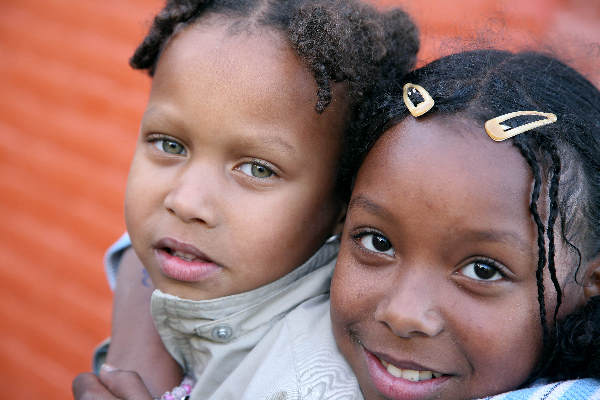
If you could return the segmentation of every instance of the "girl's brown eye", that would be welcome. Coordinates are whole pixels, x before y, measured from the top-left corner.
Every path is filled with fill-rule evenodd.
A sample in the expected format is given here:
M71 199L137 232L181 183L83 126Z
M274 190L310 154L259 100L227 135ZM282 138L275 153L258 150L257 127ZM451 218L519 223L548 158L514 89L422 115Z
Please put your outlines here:
M503 277L499 270L488 262L476 261L477 262L472 262L460 269L460 273L472 279L480 281L496 281L502 279Z
M365 232L358 237L359 242L361 246L373 252L380 253L392 256L394 255L394 249L390 241L384 236L380 234L373 232Z

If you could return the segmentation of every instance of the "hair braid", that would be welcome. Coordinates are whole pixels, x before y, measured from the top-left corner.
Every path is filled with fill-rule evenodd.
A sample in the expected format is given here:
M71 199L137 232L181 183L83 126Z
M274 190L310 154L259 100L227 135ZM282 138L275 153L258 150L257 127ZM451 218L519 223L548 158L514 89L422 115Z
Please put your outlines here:
M554 314L554 320L556 320L559 308L562 302L562 291L556 275L555 258L555 248L554 227L558 213L558 193L561 168L561 161L555 144L551 140L548 145L552 161L551 179L549 189L549 194L550 204L547 228L548 248L548 267L553 284L557 294L556 303Z
M546 317L544 290L543 273L546 262L546 257L544 233L545 232L544 225L540 217L537 207L537 203L539 198L541 187L541 173L535 154L523 140L514 139L513 143L519 150L529 165L533 173L534 181L534 185L531 196L530 204L529 208L537 228L538 258L538 264L536 270L536 276L540 316L543 333L543 341L544 347L548 346L549 340L549 335Z

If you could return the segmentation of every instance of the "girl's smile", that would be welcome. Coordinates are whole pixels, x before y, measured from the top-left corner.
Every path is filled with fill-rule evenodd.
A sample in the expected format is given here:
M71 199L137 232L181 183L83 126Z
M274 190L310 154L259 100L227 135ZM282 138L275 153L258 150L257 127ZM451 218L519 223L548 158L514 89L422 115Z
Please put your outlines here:
M126 196L126 222L134 248L158 289L180 297L197 300L219 297L247 291L278 279L306 261L332 233L340 212L340 203L334 191L347 107L336 96L322 115L315 112L316 82L283 38L267 28L232 33L227 17L214 15L204 17L202 23L188 26L171 39L161 55L154 75L149 102L141 123L139 139L130 172Z
M363 348L369 374L372 381L380 393L387 397L396 399L399 398L403 399L422 398L433 392L439 392L444 384L450 377L434 370L430 368L421 366L408 361L384 361L389 356L383 355L376 355Z
M410 400L475 398L512 389L526 380L540 356L542 335L537 297L535 227L528 210L532 178L526 161L510 143L494 143L471 121L434 117L417 120L410 117L386 132L369 153L358 174L350 203L331 290L332 320L337 343L356 374L366 399L393 399ZM569 302L560 307L566 313L583 303L582 286L566 282L571 269L568 265L565 246L557 242L557 259L565 266L558 269L558 279ZM554 304L554 291L547 291L546 300L549 310Z

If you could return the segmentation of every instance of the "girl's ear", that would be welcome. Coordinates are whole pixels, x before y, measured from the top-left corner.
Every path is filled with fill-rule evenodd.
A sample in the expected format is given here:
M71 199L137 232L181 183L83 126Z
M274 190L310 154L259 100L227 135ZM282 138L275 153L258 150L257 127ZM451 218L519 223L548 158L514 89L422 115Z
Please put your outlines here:
M600 295L600 255L588 263L588 264L585 276L584 285L584 294L587 302L591 297Z

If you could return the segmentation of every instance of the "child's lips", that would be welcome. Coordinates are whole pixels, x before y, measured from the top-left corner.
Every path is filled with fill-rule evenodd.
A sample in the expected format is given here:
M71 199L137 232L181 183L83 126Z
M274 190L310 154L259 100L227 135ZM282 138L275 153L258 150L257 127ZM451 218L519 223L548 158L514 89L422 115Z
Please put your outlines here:
M376 355L363 348L366 358L367 366L372 382L379 392L388 398L396 400L420 400L435 397L451 376L424 366L407 361L400 361L392 360L387 356L380 354Z
M216 272L220 271L222 267L193 245L178 241L172 238L161 238L154 246L157 257L160 270L168 277L176 280L190 282L198 282L206 279Z

